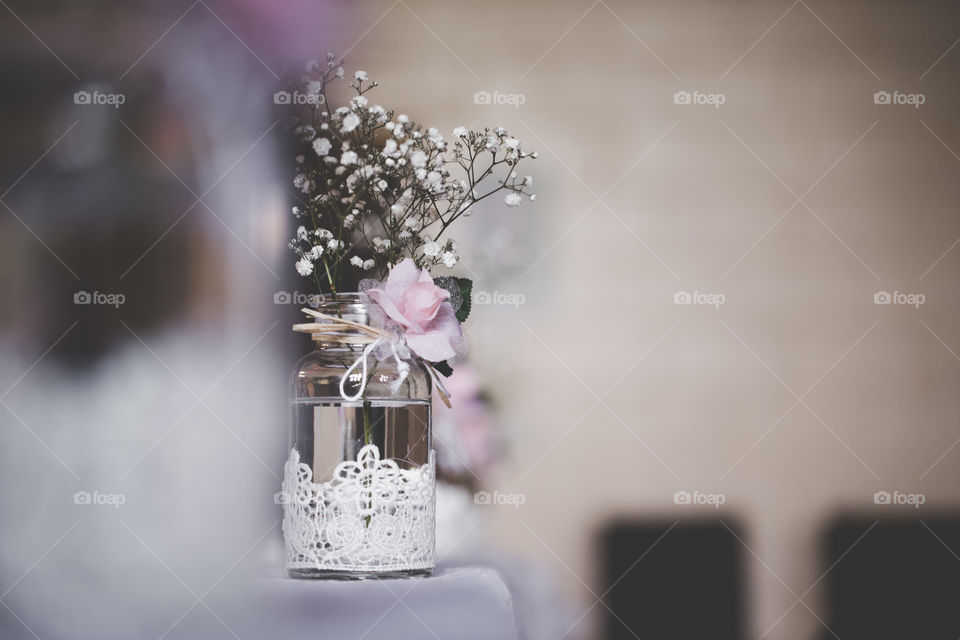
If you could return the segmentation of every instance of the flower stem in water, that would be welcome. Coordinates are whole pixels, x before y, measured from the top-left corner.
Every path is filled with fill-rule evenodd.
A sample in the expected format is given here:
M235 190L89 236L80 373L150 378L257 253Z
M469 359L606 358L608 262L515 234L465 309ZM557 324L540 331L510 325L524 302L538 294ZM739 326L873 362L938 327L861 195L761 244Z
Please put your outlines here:
M369 445L373 443L371 408L371 404L369 400L364 400L362 405L363 419L364 445Z

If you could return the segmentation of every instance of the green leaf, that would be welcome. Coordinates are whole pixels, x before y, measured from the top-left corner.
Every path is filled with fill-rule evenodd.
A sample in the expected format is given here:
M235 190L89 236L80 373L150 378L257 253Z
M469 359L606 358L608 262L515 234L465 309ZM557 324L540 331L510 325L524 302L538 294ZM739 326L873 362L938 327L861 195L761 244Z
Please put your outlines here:
M462 301L460 307L455 310L457 320L461 323L465 322L471 311L471 300L473 283L471 279L460 277L454 278L459 288L460 297Z
M449 301L459 322L463 323L469 315L471 308L472 281L467 278L448 276L440 276L433 278L435 285L446 290L450 293Z
M430 363L437 373L441 374L445 377L449 377L453 373L453 369L447 361L440 362L432 362Z

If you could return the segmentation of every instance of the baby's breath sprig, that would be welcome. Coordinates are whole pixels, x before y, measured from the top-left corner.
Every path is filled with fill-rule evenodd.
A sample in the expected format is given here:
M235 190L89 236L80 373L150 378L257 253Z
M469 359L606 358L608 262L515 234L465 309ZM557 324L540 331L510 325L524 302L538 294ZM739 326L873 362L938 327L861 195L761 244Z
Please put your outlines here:
M296 269L300 275L312 278L320 291L334 293L364 277L384 278L391 267L405 258L413 258L419 268L436 266L453 267L459 260L457 243L447 234L450 227L461 218L469 215L476 204L504 191L504 203L511 208L520 205L525 197L533 200L531 176L519 176L518 167L523 160L537 158L537 153L524 151L520 142L501 127L476 131L457 126L449 143L433 126L425 129L406 116L370 102L366 94L379 85L363 71L356 71L346 85L353 95L344 107L331 108L328 90L346 77L341 60L329 53L324 62L310 61L300 84L304 97L295 127L298 149L294 182L299 202L292 210L301 223L290 246L297 256Z

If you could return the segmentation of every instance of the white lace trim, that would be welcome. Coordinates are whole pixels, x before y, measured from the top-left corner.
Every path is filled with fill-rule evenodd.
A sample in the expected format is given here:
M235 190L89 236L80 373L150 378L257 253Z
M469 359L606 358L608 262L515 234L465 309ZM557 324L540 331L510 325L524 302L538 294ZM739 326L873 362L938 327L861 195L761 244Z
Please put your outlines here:
M293 448L285 465L282 496L284 508L283 527L287 569L311 569L341 571L395 571L433 568L435 561L435 454L431 450L427 464L412 470L400 469L394 459L381 460L379 449L374 445L367 445L360 450L356 461L346 461L337 465L332 480L314 484L310 467L300 462L299 453Z

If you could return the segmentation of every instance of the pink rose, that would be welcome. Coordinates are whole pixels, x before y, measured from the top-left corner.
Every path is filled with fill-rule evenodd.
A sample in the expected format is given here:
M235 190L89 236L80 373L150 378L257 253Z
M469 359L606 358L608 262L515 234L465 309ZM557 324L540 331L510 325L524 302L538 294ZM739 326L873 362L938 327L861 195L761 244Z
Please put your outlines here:
M413 260L408 257L393 267L388 275L386 282L382 287L367 290L367 294L381 307L388 317L405 328L405 338L410 349L420 357L430 362L444 361L456 355L455 348L463 339L462 332L452 307L447 300L450 296L449 292L435 285L429 271L425 269L418 271Z

